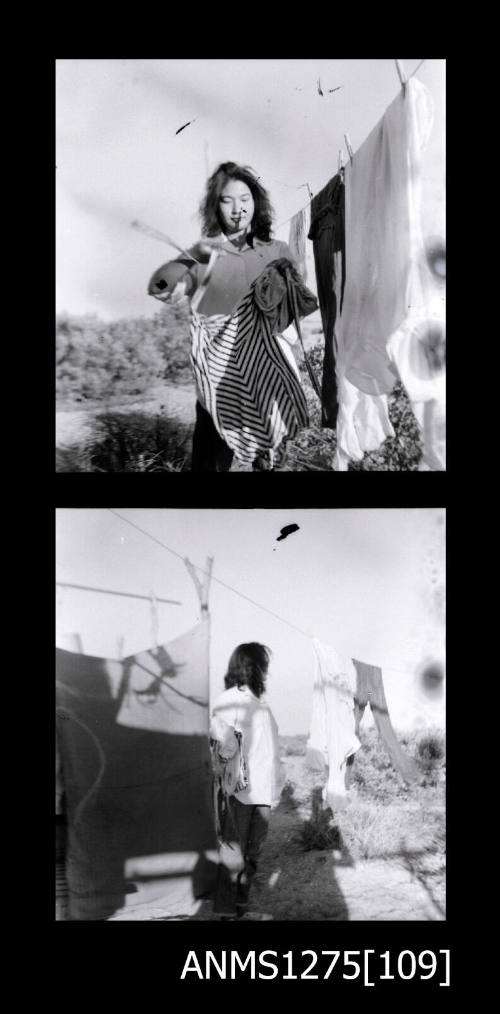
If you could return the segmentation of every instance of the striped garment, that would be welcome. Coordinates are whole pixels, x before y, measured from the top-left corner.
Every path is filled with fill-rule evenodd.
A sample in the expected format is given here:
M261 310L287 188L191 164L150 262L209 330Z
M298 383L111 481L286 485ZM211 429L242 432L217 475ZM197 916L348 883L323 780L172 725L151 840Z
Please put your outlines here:
M276 450L283 440L294 438L300 428L309 424L306 400L300 382L273 335L267 317L257 308L251 290L242 299L231 315L204 316L191 308L190 322L191 338L191 361L200 399L211 416L218 433L242 463L252 463L257 455L269 450Z

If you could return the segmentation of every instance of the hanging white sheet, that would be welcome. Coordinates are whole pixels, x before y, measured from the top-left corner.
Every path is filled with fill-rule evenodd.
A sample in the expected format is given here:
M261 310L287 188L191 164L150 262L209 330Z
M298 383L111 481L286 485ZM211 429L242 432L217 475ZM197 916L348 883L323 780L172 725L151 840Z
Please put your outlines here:
M354 705L353 700L356 683L356 673L352 660L343 660L335 648L314 638L313 642L316 658L316 670L311 721L307 750L307 765L314 768L328 766L328 776L323 792L323 800L334 812L346 805L347 799L345 779L347 759L360 748L361 744L355 733Z
M434 256L444 240L423 235L421 213L421 161L433 123L433 100L427 88L415 78L408 81L404 95L402 89L345 169L346 280L342 312L336 321L337 373L340 407L337 429L338 450L334 467L345 471L349 459L360 460L365 452L375 450L387 436L395 435L388 415L388 396L399 378L405 386L422 429L424 441L424 468L444 468L444 282L440 257ZM433 403L433 410L418 408L425 402Z

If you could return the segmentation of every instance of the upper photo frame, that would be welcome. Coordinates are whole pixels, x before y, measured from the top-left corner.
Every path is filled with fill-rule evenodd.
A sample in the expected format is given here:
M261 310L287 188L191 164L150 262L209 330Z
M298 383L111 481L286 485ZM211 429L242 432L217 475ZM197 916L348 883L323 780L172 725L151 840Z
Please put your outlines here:
M445 60L183 59L62 59L56 61L56 133L57 287L56 472L446 471L445 208Z

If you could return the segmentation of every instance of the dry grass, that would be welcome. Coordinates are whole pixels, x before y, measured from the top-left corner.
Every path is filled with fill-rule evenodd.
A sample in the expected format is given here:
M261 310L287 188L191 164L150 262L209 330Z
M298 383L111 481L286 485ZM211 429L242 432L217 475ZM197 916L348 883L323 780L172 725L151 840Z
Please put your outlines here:
M443 876L445 863L445 744L443 732L438 730L399 735L398 739L405 750L416 761L421 779L408 786L393 768L376 728L360 732L362 747L355 756L352 783L346 807L334 814L322 805L321 789L326 777L305 768L300 785L289 785L288 795L294 795L302 812L305 804L310 817L302 822L297 838L304 850L340 848L352 860L387 859L400 858L416 876ZM281 737L281 752L286 757L305 758L307 736Z

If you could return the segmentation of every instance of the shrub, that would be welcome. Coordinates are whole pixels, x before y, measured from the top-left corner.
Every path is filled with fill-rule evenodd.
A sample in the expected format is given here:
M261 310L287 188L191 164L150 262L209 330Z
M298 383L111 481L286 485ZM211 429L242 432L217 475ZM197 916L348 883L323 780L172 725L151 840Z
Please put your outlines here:
M393 766L383 743L376 729L372 728L367 730L361 729L358 735L362 747L355 753L352 769L352 784L356 786L362 798L371 799L376 798L379 803L387 804L399 796L406 788L404 781Z
M75 400L104 399L117 395L135 395L144 393L153 383L169 378L177 381L192 378L189 357L189 327L186 307L164 307L154 318L132 318L106 323L95 316L80 317L62 316L57 319L56 342L56 390L59 398L71 398Z
M427 805L425 800L408 805L397 801L390 805L381 806L376 802L358 799L350 802L347 807L335 816L343 842L353 859L387 859L408 854L418 858L428 853L444 854L445 830L445 814L443 806L431 807Z
M378 450L366 453L360 462L349 462L348 471L376 470L381 471L417 470L422 454L422 441L420 431L405 390L401 383L396 383L388 401L389 417L395 431L395 437L386 439ZM310 419L310 427L301 431L297 438L287 444L289 462L294 465L294 470L331 470L336 448L336 434L334 430L321 427L321 408L319 400L312 387L305 365L302 361L299 366L307 401ZM308 351L308 359L320 383L323 369L324 344L317 344Z
M140 472L185 471L190 467L191 443L191 427L168 419L161 415L149 416L142 413L117 413L103 413L97 417L97 431L91 442L57 450L56 471Z
M280 736L280 742L281 748L286 756L303 756L306 752L307 735L297 735L295 736Z
M295 795L296 784L288 779L285 783L280 794L280 802L284 803L293 809L297 809L300 804Z
M444 738L440 734L430 733L421 737L416 746L416 761L424 772L427 777L435 775L444 762L445 754Z
M342 847L340 832L337 824L333 824L333 815L330 808L323 808L321 788L315 788L312 793L311 802L312 812L311 819L303 823L300 833L300 840L304 850L326 850L334 848L338 849Z

